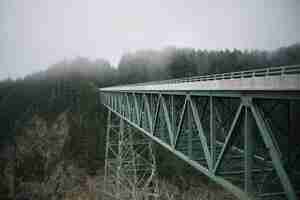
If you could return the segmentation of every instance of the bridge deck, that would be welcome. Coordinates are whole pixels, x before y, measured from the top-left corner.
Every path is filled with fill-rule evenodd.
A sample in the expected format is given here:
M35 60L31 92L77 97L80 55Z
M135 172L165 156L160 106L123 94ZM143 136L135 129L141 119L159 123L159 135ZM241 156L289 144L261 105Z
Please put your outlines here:
M119 86L108 87L99 89L102 91L200 91L210 91L210 90L214 91L218 90L227 91L295 91L300 90L300 65L295 65L293 66L279 67L245 71L211 75L190 77L181 79L174 79L163 81L152 82Z

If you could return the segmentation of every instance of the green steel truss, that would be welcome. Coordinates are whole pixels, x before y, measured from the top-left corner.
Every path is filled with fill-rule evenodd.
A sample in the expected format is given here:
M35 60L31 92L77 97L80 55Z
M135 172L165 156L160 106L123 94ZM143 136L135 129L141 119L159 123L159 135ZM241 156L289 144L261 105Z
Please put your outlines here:
M108 196L108 199L129 200L137 200L142 199L149 200L153 200L157 199L158 188L156 174L156 164L154 154L152 148L152 141L146 136L141 134L134 128L127 123L126 124L124 119L118 117L109 110L108 116L107 127L105 165L104 188L103 192Z
M206 175L241 199L283 199L296 200L300 187L300 145L299 126L296 121L300 116L300 100L298 92L226 92L219 91L211 92L175 92L168 91L164 92L138 91L100 91L101 102L113 113L131 126L150 137L154 141L158 143L192 166Z

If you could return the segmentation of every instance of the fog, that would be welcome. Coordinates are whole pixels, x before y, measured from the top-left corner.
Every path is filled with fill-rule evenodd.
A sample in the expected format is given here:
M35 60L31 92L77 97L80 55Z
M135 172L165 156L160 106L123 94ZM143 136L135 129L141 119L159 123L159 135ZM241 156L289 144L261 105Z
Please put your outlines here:
M83 1L69 0L53 0L49 1L31 0L22 1L18 0L0 0L0 79L21 77L27 74L45 69L50 65L66 59L82 56L92 59L105 58L116 67L123 54L141 49L161 49L168 46L187 47L205 49L261 49L268 50L293 44L300 41L300 27L299 23L300 15L300 0L253 0L249 1L187 0L135 0L121 1L87 0Z

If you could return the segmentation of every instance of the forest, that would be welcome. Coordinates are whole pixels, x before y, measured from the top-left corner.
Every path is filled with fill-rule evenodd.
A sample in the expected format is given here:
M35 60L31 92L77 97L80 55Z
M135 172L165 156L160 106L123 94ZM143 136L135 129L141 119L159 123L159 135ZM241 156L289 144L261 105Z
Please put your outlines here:
M70 128L73 132L73 136L63 148L63 159L76 160L78 166L86 169L91 175L103 165L104 155L106 110L102 106L98 94L98 88L115 85L170 79L175 78L228 72L288 65L300 64L300 43L273 50L240 50L236 49L230 50L204 50L198 49L169 47L159 50L141 50L124 54L120 60L118 66L114 66L104 59L91 60L84 57L78 57L74 59L61 61L49 66L47 70L36 72L15 80L9 78L0 82L0 159L1 177L7 176L2 171L6 166L4 149L8 146L17 147L8 159L15 159L14 174L15 194L23 190L20 182L28 180L38 180L35 176L44 177L50 167L46 169L42 162L36 162L36 166L32 167L26 160L18 158L18 143L22 137L23 127L28 125L28 121L34 116L41 116L47 121L52 122L56 120L57 116L64 112L68 112L71 117ZM168 176L171 172L166 168L171 162L161 162L160 176ZM0 198L8 193L9 188L4 181L0 182ZM81 133L87 133L86 138L88 145L81 146ZM87 155L81 153L82 148L86 148ZM49 166L59 162L57 160L50 163ZM160 159L165 160L162 154ZM28 173L33 175L28 178Z

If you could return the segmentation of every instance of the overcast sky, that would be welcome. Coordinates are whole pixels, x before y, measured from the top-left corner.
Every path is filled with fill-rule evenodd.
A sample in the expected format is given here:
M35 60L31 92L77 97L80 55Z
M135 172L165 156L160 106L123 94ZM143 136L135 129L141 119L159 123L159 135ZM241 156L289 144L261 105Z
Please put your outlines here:
M72 58L78 56L84 56L92 59L101 58L108 59L112 64L117 65L121 55L129 51L148 48L158 49L168 46L189 47L205 49L222 49L226 48L253 49L274 49L282 46L286 46L300 41L300 0L183 0L0 0L0 79L8 77L18 77L47 68L51 64L58 62L65 58Z

